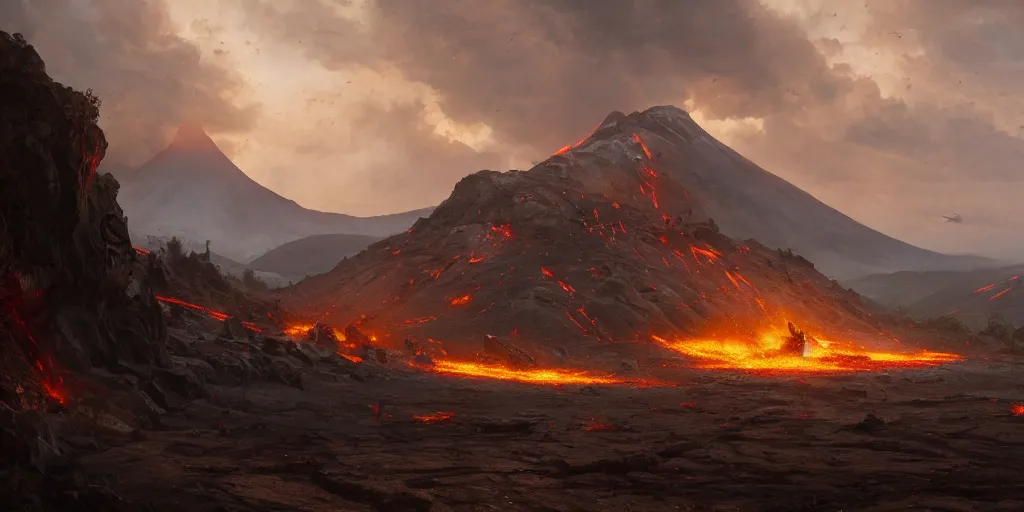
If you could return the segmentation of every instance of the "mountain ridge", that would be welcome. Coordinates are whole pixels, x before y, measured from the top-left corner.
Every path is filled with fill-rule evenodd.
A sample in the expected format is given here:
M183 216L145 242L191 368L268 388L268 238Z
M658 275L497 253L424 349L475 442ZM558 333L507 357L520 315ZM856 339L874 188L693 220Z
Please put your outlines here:
M134 172L123 188L120 199L129 218L129 226L134 234L160 237L178 236L194 240L212 240L225 256L245 263L278 246L307 236L321 234L349 234L381 237L405 230L419 217L430 212L431 208L374 217L360 217L308 209L268 189L249 177L224 154L201 128L194 125L183 125L171 143Z

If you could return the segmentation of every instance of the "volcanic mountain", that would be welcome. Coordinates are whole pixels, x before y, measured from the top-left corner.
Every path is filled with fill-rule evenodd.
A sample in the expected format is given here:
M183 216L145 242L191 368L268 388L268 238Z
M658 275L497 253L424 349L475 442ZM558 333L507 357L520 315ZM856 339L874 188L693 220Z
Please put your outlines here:
M133 174L120 193L119 201L127 215L132 232L137 235L176 236L199 243L210 240L217 251L227 257L245 262L283 244L311 235L340 233L374 236L385 236L405 230L422 215L429 213L429 209L384 216L363 218L340 214L309 210L273 192L254 181L230 161L200 127L187 124L180 128L171 144Z
M734 157L702 133L684 112L667 106L628 116L613 114L588 137L528 171L480 172L463 179L429 218L418 221L409 231L378 242L326 274L310 278L283 292L292 308L337 325L354 320L362 329L384 339L444 340L445 350L473 349L485 333L515 339L522 344L559 351L558 347L598 347L613 341L749 332L794 322L821 332L880 332L869 305L816 270L810 261L789 251L775 250L753 240L741 241L724 235L709 212L724 204L696 200L722 182L705 183L700 191L687 187L699 170L681 165L706 153L720 162ZM791 201L812 201L796 194Z

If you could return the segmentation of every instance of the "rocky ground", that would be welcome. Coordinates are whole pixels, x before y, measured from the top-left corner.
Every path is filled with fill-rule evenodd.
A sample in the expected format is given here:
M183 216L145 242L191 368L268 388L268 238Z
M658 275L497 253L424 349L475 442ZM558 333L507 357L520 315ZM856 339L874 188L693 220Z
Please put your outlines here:
M87 474L107 476L111 493L136 506L158 511L511 510L589 511L680 510L1022 510L1024 489L1019 461L1024 454L1024 416L1012 415L1013 403L1024 400L1019 364L1003 360L971 360L933 369L826 376L797 375L768 377L680 368L662 369L659 376L676 378L667 386L539 386L499 381L458 379L414 370L399 361L354 363L336 356L321 357L306 343L269 355L251 356L257 345L222 339L211 341L183 340L201 357L174 357L177 364L207 377L165 380L164 410L152 430L105 431L77 445L89 445L78 460ZM247 361L272 360L292 366L299 380L250 378L269 375L257 363L229 364L232 352ZM171 328L171 341L189 336Z

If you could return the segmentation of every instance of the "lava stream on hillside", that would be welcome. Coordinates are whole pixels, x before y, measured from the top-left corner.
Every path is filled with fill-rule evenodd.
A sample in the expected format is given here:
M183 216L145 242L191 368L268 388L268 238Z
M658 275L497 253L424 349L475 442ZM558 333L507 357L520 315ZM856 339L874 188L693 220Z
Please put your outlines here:
M808 336L802 355L784 350L789 335L782 329L767 330L752 338L729 337L718 339L668 339L653 336L654 341L671 350L695 360L694 367L700 369L749 371L762 374L809 373L839 373L932 367L964 359L958 354L927 351L920 351L900 353L872 351L850 343L839 342Z

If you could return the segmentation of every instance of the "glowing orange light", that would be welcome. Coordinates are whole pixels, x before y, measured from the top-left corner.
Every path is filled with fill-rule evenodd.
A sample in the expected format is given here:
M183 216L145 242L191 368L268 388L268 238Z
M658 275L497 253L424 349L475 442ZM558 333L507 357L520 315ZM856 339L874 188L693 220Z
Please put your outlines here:
M959 360L963 357L956 354L925 351L906 353L892 353L867 350L849 343L842 343L808 336L803 355L782 352L789 333L780 329L766 331L754 339L681 339L669 340L653 335L654 341L667 348L697 360L696 367L706 369L732 369L772 374L777 373L832 373L862 371L875 371L898 368L917 368L935 366Z
M458 297L451 300L450 303L451 307L463 305L470 303L472 299L471 295L463 295L465 296Z
M440 374L465 377L501 380L533 384L552 385L601 385L622 384L630 382L615 377L595 375L584 371L561 369L514 369L498 365L491 365L471 362L446 360L435 360L435 365L429 369L434 372Z
M455 414L451 412L437 412L432 414L424 415L417 415L413 416L414 420L424 423L438 423L445 422L453 418Z

